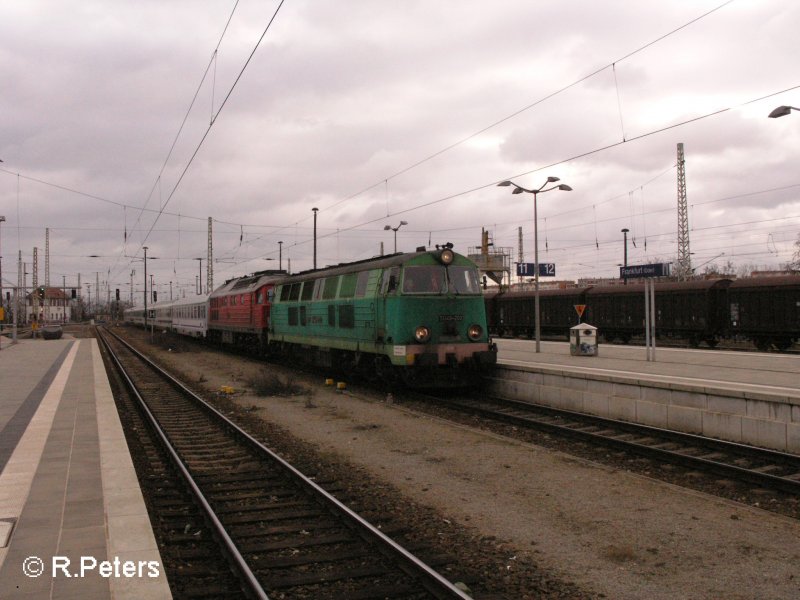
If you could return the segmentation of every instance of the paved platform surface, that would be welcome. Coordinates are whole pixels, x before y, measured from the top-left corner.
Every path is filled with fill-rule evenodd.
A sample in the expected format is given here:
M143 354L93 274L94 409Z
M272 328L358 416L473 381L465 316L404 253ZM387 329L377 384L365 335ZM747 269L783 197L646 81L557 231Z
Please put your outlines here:
M627 376L654 381L668 381L708 389L744 391L800 399L800 355L769 353L692 349L656 348L656 362L646 361L646 349L642 347L600 344L598 356L571 356L568 342L541 342L541 353L535 353L535 341L512 339L495 339L499 349L498 362L515 366L538 366L605 375Z
M171 598L169 588L96 341L92 339L23 340L14 345L4 338L0 352L0 598Z

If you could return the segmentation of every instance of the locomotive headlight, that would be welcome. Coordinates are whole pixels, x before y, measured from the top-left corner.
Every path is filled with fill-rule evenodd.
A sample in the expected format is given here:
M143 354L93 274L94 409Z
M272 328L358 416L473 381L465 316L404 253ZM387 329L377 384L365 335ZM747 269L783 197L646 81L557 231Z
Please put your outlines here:
M482 335L483 331L480 325L472 324L468 329L467 334L470 340L477 341Z
M439 256L439 260L445 265L449 265L453 262L454 258L454 253L449 248L441 251Z
M418 326L415 330L414 334L415 338L419 343L423 343L427 342L430 338L430 329L425 326Z

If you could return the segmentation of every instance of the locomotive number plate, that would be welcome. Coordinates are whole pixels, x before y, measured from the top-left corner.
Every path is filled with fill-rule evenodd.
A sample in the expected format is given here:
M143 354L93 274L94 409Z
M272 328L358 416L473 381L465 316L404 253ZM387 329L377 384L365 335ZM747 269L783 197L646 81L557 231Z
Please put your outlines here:
M463 315L454 314L456 315L439 315L439 322L458 322L463 321Z

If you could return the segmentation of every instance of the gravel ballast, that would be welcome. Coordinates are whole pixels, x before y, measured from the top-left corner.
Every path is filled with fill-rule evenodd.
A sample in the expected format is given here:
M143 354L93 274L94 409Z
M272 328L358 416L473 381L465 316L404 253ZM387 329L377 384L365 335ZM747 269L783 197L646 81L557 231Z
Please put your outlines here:
M550 576L575 586L575 595L617 598L800 598L797 565L800 561L800 521L536 446L415 412L371 392L337 392L323 385L321 376L292 375L311 390L311 395L263 397L248 393L246 382L265 367L251 360L204 350L177 353L160 352L161 359L211 391L229 385L236 391L230 398L241 407L309 444L330 460L344 461L398 491L406 498L475 533L475 539L494 540L507 558L506 568L510 574L518 564L535 565Z

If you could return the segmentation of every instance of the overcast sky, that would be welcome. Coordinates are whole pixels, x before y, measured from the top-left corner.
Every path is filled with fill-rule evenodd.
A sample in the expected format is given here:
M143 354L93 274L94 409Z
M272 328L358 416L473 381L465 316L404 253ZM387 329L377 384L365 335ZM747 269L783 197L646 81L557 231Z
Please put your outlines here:
M393 233L382 228L407 221L397 234L398 251L450 241L462 254L479 245L482 227L517 260L519 226L523 228L525 262L533 262L533 197L494 185L507 178L532 189L555 175L574 189L539 195L540 262L555 262L559 279L616 274L623 259L623 227L629 228L629 265L677 258L677 143L685 143L691 250L695 267L709 261L775 267L791 258L800 228L800 113L768 120L769 111L780 105L800 106L797 41L800 4L783 0L566 1L474 0L383 2L372 0L285 0L258 47L257 43L280 4L273 0L5 1L0 11L0 204L4 286L16 284L18 250L32 272L33 247L39 247L39 282L44 283L45 228L50 228L50 284L94 283L97 271L127 298L131 271L141 292L143 244L149 247L148 271L166 294L170 280L193 293L200 257L206 258L208 216L213 219L215 285L230 277L278 266L278 241L283 241L283 266L297 271L312 267L312 207L318 207L318 266L366 258L393 249Z

